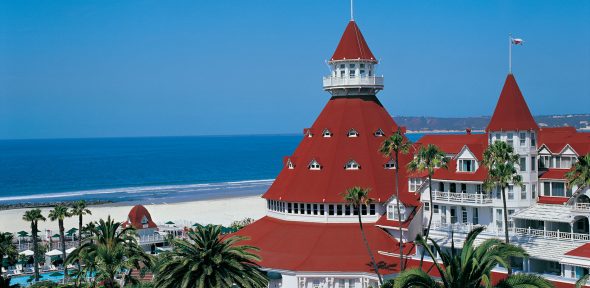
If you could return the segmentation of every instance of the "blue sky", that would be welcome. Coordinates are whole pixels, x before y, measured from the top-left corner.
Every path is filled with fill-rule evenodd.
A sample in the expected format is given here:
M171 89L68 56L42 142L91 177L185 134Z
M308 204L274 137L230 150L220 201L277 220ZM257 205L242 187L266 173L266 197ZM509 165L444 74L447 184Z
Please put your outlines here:
M311 124L330 96L321 89L321 77L329 72L324 62L331 56L349 19L349 2L345 0L251 1L0 1L0 138L34 138L287 133L297 133ZM385 75L385 90L378 95L392 116L474 116L491 114L507 72L507 34L511 33L526 40L525 46L514 49L513 71L534 114L588 113L590 105L590 1L424 1L356 0L355 17L373 52L381 61L378 73Z

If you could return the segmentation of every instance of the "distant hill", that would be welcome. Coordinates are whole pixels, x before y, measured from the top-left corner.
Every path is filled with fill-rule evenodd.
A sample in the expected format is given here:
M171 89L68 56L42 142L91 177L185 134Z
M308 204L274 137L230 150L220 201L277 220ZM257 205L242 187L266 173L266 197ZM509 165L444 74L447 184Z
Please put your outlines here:
M490 116L455 118L431 117L426 117L398 116L394 118L398 125L407 127L408 131L464 131L467 127L475 131L480 130L484 130L490 120ZM586 130L590 131L590 114L571 114L569 115L547 115L535 116L536 121L540 127L552 127L571 126L577 129Z

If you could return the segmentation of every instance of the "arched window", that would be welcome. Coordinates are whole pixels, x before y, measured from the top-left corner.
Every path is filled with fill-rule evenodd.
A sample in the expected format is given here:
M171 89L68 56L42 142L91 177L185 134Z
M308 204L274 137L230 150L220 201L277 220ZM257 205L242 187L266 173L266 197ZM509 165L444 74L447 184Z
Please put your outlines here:
M345 169L348 170L356 170L360 169L360 165L355 161L353 160L349 160L345 165Z
M347 134L348 137L358 137L359 133L353 128L349 130Z
M321 166L318 161L316 161L315 159L311 161L308 166L309 170L321 170Z
M327 128L323 130L322 135L324 137L328 138L332 136L332 133Z
M384 135L384 134L383 130L379 128L380 129L378 129L374 132L374 136L379 137L383 137Z

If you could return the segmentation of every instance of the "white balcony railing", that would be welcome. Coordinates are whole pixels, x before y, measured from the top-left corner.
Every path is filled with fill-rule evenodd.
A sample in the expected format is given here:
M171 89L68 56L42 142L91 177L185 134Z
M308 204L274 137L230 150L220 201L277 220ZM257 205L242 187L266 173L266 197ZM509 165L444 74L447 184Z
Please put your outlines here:
M590 242L590 235L588 234L573 233L569 232L553 231L525 228L516 228L512 231L517 235L538 237L547 239L566 240L573 241L571 240L577 241Z
M590 203L576 203L572 208L573 211L588 212L590 212Z
M381 76L359 76L345 77L327 76L323 78L323 87L327 89L333 88L344 87L366 86L376 88L383 88L384 78Z
M139 244L142 245L157 243L164 242L165 238L164 236L158 234L154 234L152 235L146 235L138 237L139 239Z
M433 191L433 200L453 202L461 203L465 203L484 204L492 203L492 198L484 194L464 193L444 192L438 191Z

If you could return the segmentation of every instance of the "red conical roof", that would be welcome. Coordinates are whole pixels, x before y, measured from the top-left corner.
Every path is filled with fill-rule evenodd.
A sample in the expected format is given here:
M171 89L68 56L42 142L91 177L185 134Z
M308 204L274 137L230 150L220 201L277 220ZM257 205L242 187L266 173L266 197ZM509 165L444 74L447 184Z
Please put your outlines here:
M509 74L506 79L504 86L502 90L493 115L485 131L503 131L526 130L537 130L539 129L532 115L513 75L514 74Z
M151 216L147 209L142 205L135 205L130 211L128 215L128 220L123 223L123 227L131 226L136 229L151 228L156 228L157 226L153 221Z
M335 51L332 57L331 56L331 61L340 60L349 60L353 59L366 60L377 62L371 51L368 46L360 30L356 24L354 20L351 20L347 26L342 36L338 46Z
M294 165L294 169L289 169L285 166L263 198L291 202L320 203L344 203L343 193L349 188L356 186L371 188L369 196L382 204L395 194L395 182L393 170L384 168L384 164L389 160L379 153L379 148L385 138L390 136L399 128L392 118L374 95L373 96L333 97L327 104L311 128L312 137L304 137L292 156L289 158ZM400 197L402 202L411 206L419 205L419 195L408 192L408 183L405 169L400 169ZM352 159L360 165L359 170L346 170L344 165ZM308 165L315 159L321 166L320 171L308 169ZM400 160L400 166L405 167L406 163L411 160L411 156L403 155ZM331 137L323 137L322 133L326 128L332 133ZM349 137L348 133L352 128L358 133L357 137ZM380 129L385 133L384 137L378 137L373 134Z

